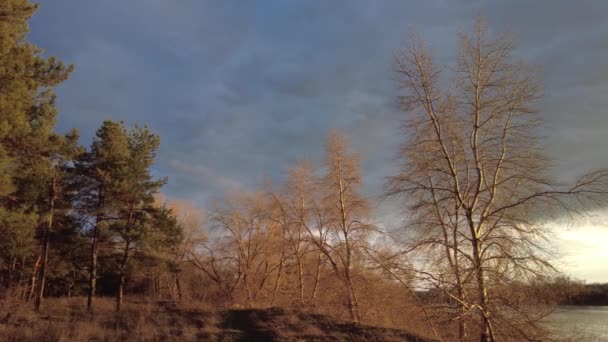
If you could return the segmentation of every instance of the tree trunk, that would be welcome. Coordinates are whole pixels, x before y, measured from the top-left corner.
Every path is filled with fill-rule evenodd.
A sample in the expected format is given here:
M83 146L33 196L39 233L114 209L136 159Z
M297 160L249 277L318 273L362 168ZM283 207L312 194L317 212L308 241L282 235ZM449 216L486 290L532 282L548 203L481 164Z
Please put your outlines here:
M42 241L39 247L38 254L32 273L30 284L30 290L27 298L26 299L29 303L29 300L33 299L36 293L37 279L42 258L43 248L43 244Z
M313 287L311 297L311 302L313 306L316 306L316 297L318 290L318 286L320 278L320 271L323 254L320 252L318 256L316 269L315 278L313 285Z
M453 257L454 271L456 278L458 295L460 300L464 302L465 300L464 286L462 280L462 276L460 267L460 263L458 257L458 223L456 223L456 227L452 230L453 247ZM468 340L467 328L465 318L467 309L463 302L459 303L461 310L461 316L459 320L459 339L463 342ZM455 206L455 222L458 222L459 222L459 207L458 202Z
M122 306L124 289L126 278L126 269L129 256L131 238L125 238L125 247L123 255L119 267L119 286L116 299L116 311L120 311ZM127 237L129 233L131 225L133 222L133 215L134 211L135 201L131 201L129 208L127 221L126 228Z
M90 265L89 276L89 285L87 301L87 312L92 312L93 299L96 293L97 268L98 254L100 234L100 224L102 220L102 212L104 204L104 198L102 194L103 190L104 189L100 188L98 196L98 205L95 224L93 233L91 249Z
M89 285L87 301L87 310L88 312L92 311L93 299L95 295L96 291L97 267L97 263L99 238L99 229L96 223L93 234L92 243L90 263L89 280Z
M352 279L348 268L345 272L345 284L347 288L348 296L348 304L349 312L351 319L356 322L360 322L360 316L357 297L352 281Z
M38 281L36 285L36 293L35 297L34 304L35 313L39 313L44 294L45 283L46 269L48 257L49 244L49 236L50 232L47 226L43 235L43 246L42 259L40 269L40 275ZM49 224L52 224L52 219L49 219Z
M175 275L175 285L177 290L178 300L180 303L182 300L182 291L180 282L181 272L176 272Z
M19 277L17 285L16 294L20 301L21 300L25 300L26 296L27 286L24 286L24 281L25 283L24 277L24 273L25 272L21 271L19 273ZM25 268L26 258L24 255L21 260L21 269Z
M297 252L296 253L297 269L298 275L298 279L299 297L300 305L304 305L304 288L303 271L301 258Z
M160 299L161 295L161 281L160 274L157 269L155 269L154 274L154 294L157 299Z
M284 255L282 252L280 259L280 260L277 277L275 281L273 292L273 293L270 306L274 306L275 301L279 290L279 284L281 280L282 276L282 272L284 259Z
M226 296L227 304L227 305L229 308L233 306L234 304L234 296L232 291L228 289L225 289L224 291Z
M459 303L461 310L460 309L461 316L459 320L459 340L463 342L468 340L466 323L464 319L466 314L466 307L461 303ZM462 288L462 284L460 284L459 287L458 291L459 299L462 300L464 299L464 293Z
M16 257L12 257L9 266L8 270L6 286L7 290L6 294L7 298L8 298L12 297L12 290L14 274L16 267Z
M337 178L339 189L339 196L341 220L341 229L343 233L345 243L346 253L344 265L344 273L345 281L348 293L348 303L351 319L356 322L360 321L358 303L350 272L351 266L351 257L352 253L351 246L349 239L349 230L347 222L347 215L345 199L346 195L345 193L341 171L338 171Z
M129 256L130 244L130 240L127 240L125 244L125 248L122 260L120 265L119 286L116 299L116 311L120 311L123 301L123 295L126 277L126 268Z
M72 289L73 289L76 282L75 270L74 272L73 270L72 274L72 278L69 284L68 283L67 294L67 298L70 299L72 295Z
M45 284L46 273L48 261L48 257L50 242L50 235L53 228L54 211L55 207L54 206L56 195L56 175L54 170L52 178L52 183L49 196L50 199L49 204L49 211L48 220L43 234L42 253L41 252L42 259L40 265L40 275L37 288L35 302L35 312L39 313L41 304L43 300Z
M249 282L247 273L246 272L243 278L247 296L248 303L248 307L250 308L253 307L253 298Z
M478 299L481 313L480 330L480 342L494 342L495 340L489 308L489 301L487 289L485 283L485 277L481 257L481 242L474 231L472 242L473 244L473 253L477 284Z

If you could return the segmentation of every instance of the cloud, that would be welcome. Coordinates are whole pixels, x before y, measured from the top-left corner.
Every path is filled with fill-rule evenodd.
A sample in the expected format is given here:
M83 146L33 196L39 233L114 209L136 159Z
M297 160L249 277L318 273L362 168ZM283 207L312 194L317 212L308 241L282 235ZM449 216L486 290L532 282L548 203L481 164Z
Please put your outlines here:
M608 249L605 248L605 243L608 239L608 210L599 210L569 221L562 220L549 225L553 227L557 238L556 246L563 255L561 262L561 266L567 273L590 282L608 282Z
M458 31L470 28L475 14L481 11L494 31L510 31L520 38L519 56L542 66L546 97L537 105L552 131L547 141L551 154L557 158L556 174L567 180L587 168L607 166L608 158L604 131L608 124L608 96L608 72L605 63L608 52L604 33L608 28L608 6L604 0L569 2L515 0L507 2L434 0L414 3L401 1L310 1L218 2L146 0L82 2L55 0L43 2L32 23L32 40L53 55L77 64L75 74L59 89L60 129L76 127L82 131L83 143L88 144L96 128L105 118L124 119L129 123L146 123L162 137L155 173L169 176L170 182L165 191L172 196L205 202L238 184L251 188L263 178L280 179L287 165L299 157L320 161L327 129L334 127L346 130L354 147L362 151L365 189L372 197L381 193L384 178L395 171L392 160L401 140L398 124L406 116L395 109L391 64L394 53L404 42L408 28L418 31L426 38L440 63L450 63L455 57Z
M177 190L176 192L184 192L191 191L195 193L199 200L204 199L208 199L209 194L221 194L222 191L231 192L231 191L248 190L247 186L235 179L225 175L212 168L202 164L188 163L177 160L170 160L168 164L171 170L175 173L182 176L173 181L173 188Z

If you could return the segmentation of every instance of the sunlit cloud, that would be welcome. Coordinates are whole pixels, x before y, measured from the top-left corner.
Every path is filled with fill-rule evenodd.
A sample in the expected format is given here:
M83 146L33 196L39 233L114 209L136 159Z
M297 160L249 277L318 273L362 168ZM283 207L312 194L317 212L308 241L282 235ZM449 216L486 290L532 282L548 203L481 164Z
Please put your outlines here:
M557 240L556 244L559 251L562 255L561 264L564 272L577 278L585 280L588 282L608 282L608 249L605 244L608 240L608 210L604 210L590 213L583 217L575 218L567 222L563 220L554 224L553 227Z

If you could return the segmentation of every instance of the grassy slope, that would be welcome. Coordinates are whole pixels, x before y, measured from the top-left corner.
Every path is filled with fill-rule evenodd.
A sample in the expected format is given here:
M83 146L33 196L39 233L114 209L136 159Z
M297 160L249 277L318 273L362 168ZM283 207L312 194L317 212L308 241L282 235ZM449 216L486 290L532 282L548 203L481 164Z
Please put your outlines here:
M268 309L224 310L215 310L186 304L177 306L172 303L157 303L129 301L121 313L113 313L113 302L108 299L99 299L96 304L96 311L92 316L85 313L83 299L78 298L69 300L63 299L50 299L45 303L45 307L39 318L34 315L30 306L3 304L0 310L0 341L120 341L165 341L169 340L184 341L378 341L427 341L400 330L366 326L335 320L325 316L302 312L272 308Z

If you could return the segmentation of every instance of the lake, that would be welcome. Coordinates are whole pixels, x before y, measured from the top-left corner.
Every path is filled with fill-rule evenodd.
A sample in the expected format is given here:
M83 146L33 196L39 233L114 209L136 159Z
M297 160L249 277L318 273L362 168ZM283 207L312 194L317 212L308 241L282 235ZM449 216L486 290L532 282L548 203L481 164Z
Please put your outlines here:
M551 314L549 318L554 326L552 330L556 332L556 337L569 337L576 340L587 341L608 341L608 306L560 306L557 311Z

